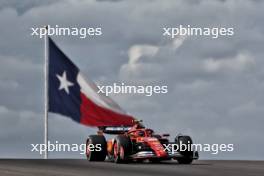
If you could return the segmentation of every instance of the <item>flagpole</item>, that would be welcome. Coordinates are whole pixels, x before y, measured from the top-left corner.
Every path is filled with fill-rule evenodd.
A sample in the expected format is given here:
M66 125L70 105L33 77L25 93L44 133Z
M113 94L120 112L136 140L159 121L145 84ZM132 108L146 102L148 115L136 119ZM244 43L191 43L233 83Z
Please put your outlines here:
M45 149L44 159L48 159L48 152L47 148L48 142L48 68L49 64L48 47L48 36L47 34L48 26L45 26L46 30L46 34L44 40L44 56L45 60L44 65L44 98L44 139Z

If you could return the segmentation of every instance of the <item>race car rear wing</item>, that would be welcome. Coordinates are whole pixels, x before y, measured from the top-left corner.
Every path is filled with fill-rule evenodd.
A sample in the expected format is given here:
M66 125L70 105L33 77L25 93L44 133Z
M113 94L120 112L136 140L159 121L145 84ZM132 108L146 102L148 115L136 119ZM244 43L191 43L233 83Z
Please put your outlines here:
M132 128L130 127L113 127L110 126L106 127L97 127L100 129L98 130L106 134L123 134L127 132Z

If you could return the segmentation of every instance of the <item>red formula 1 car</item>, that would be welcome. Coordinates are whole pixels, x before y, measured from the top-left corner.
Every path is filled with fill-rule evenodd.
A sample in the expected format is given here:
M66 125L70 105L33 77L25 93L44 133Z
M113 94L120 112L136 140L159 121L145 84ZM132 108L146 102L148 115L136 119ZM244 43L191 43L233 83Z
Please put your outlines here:
M173 159L177 160L181 164L190 164L194 159L198 159L198 151L186 150L174 151L166 150L167 146L171 146L168 144L192 144L192 140L189 136L177 135L174 142L169 142L168 138L168 134L159 135L154 133L152 129L145 128L140 122L136 122L133 127L100 127L97 135L90 135L86 143L86 156L89 161L104 161L107 157L109 161L113 161L116 163L126 163L134 161L141 162L145 160L149 160L151 162L159 162L165 160L169 160ZM117 135L113 139L106 141L104 134L113 134ZM100 145L100 151L93 148L91 150L91 145L94 146Z

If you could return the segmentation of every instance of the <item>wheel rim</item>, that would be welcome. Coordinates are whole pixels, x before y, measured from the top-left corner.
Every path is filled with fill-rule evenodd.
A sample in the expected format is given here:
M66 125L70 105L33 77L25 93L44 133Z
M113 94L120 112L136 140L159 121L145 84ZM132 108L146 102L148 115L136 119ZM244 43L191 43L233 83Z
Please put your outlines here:
M89 144L91 144L90 140L89 140L86 145L86 154L88 158L90 157L90 153L91 151L89 149Z
M120 154L120 158L123 159L124 159L124 150L123 146L120 146L120 152L119 150Z
M114 158L116 159L118 156L118 147L116 142L114 145Z

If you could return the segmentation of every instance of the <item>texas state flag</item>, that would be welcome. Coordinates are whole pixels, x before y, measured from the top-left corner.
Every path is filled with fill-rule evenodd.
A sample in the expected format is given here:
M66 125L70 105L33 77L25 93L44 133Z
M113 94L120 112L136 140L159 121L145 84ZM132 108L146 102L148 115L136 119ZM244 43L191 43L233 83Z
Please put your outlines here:
M49 112L57 113L70 118L75 121L84 125L101 127L102 126L129 126L133 125L133 117L124 112L113 100L103 94L98 94L98 87L91 81L85 80L77 66L64 54L52 40L53 39L48 38L48 80L48 108Z

